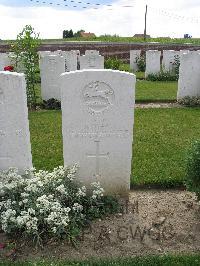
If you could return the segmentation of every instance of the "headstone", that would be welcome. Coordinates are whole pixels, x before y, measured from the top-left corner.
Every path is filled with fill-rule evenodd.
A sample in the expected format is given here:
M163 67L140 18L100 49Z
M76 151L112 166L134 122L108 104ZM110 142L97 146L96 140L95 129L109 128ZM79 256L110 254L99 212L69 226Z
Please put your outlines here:
M135 93L135 85L136 79L134 74L106 69L108 70L85 70L61 74L61 94L62 116L62 126L64 157L64 164L69 165L77 162L80 166L78 175L81 182L88 187L91 182L99 181L108 194L118 194L125 195L128 193L130 185L131 164L132 152L133 128Z
M85 55L94 55L98 56L99 55L99 51L95 50L86 50L85 53Z
M7 53L0 53L0 71L3 71L5 66L11 65L10 64L9 54Z
M77 70L80 70L80 51L78 50L71 50L71 51L76 53L77 55Z
M59 81L60 79L60 75L65 72L65 62L64 57L57 55L48 55L50 56L45 56L41 58L40 65L41 85L41 92L42 98L43 100L47 100L53 98L59 100L61 99L60 92L60 85Z
M38 52L39 56L39 59L44 56L47 56L52 54L52 52L50 51L40 51Z
M155 74L159 72L160 72L160 62L161 52L157 50L150 50L146 51L146 66L145 77L146 77L150 74Z
M141 52L140 50L130 50L130 69L135 72L138 70L138 66L136 61L138 57L139 59Z
M84 55L79 57L80 61L80 70L87 69L104 69L104 58L103 56L95 55Z
M29 127L28 118L27 101L26 94L26 85L25 78L24 74L20 74L12 72L2 71L4 72L0 72L0 170L8 170L11 166L19 169L20 173L24 173L24 170L32 167L32 161L30 139Z
M57 50L53 52L53 55L58 55L62 56L62 52L64 51L61 50Z
M184 53L189 53L191 51L187 50L180 50L180 56Z
M180 52L179 51L171 50L163 50L163 54L162 67L164 71L174 71L175 67L175 58L180 56Z
M187 96L190 97L200 97L200 54L196 52L190 52L188 53L183 53L181 56L180 61L179 76L178 87L177 100L179 100Z
M76 53L78 57L79 55L80 57L80 50L71 50L71 51Z
M73 71L77 70L77 63L78 65L77 58L77 52L75 51L63 51L62 54L63 58L64 56L65 62L65 70L66 72Z

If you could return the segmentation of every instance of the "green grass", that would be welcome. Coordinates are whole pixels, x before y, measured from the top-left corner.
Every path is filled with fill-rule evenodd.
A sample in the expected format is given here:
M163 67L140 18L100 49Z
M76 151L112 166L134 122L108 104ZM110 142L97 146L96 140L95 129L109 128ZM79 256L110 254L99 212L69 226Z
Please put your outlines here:
M145 72L141 72L139 71L135 73L137 79L141 79L141 80L145 79Z
M142 101L147 102L147 101L151 102L156 101L175 101L176 99L177 91L178 87L178 83L176 82L155 82L143 80L137 80L136 87L136 101Z
M177 109L135 109L134 140L132 174L131 184L143 185L144 184L158 184L167 186L180 184L185 176L185 161L186 152L192 140L199 138L200 126L200 109L181 108ZM29 114L30 120L30 126L32 147L33 161L34 166L38 169L43 169L52 170L55 166L63 165L62 150L61 119L61 111L41 111L39 112L32 112Z
M169 186L179 184L181 184L185 176L185 162L187 150L190 145L191 141L199 138L200 126L200 108L192 109L187 108L183 109L174 109L144 109L136 110L135 114L134 137L133 159L131 184L143 185L144 184L159 184L165 186Z
M30 124L31 140L32 147L33 165L38 169L43 169L52 170L55 166L63 165L62 150L62 145L61 122L61 111L41 111L39 112L33 112L29 113Z
M175 101L177 92L178 86L177 82L154 82L143 80L137 80L136 85L136 101L148 102L159 101ZM36 84L36 94L38 98L37 103L42 102L40 94L41 86L40 84ZM128 71L128 66L125 64L121 66L124 70ZM143 72L139 72L137 73L141 73ZM142 74L138 74L141 75L142 77Z
M72 41L91 41L110 42L123 42L127 43L131 42L136 43L143 43L145 42L144 40L143 38L129 37L110 36L99 36L101 37L89 38L72 38L64 39L46 40L42 40L42 43L56 43ZM173 43L182 44L187 43L196 44L200 44L200 38L187 39L181 38L148 38L146 42L155 42L170 44Z
M57 266L109 266L107 265L114 266L135 266L133 265L142 266L189 266L187 265L194 266L199 266L200 264L200 255L180 255L174 256L166 255L164 256L152 256L128 258L118 259L96 260L96 259L84 261L78 261L56 260L54 259L50 261L44 260L43 260L31 262L32 261L22 262L0 262L0 265L5 266L9 266L13 265L20 266L50 266L48 265Z
M127 43L131 42L136 43L145 43L144 38L128 37L112 36L106 35L104 36L95 37L89 38L80 38L82 37L77 38L73 38L61 39L63 38L57 39L44 39L43 38L42 43L47 44L66 43L64 42L78 41L82 42L87 41L106 42L123 42ZM164 37L162 38L151 38L147 39L146 43L151 42L157 42L165 44L183 44L187 43L191 44L195 44L199 45L200 43L200 38L185 39L183 38L174 38ZM9 44L15 41L16 40L2 40L1 39L0 44Z

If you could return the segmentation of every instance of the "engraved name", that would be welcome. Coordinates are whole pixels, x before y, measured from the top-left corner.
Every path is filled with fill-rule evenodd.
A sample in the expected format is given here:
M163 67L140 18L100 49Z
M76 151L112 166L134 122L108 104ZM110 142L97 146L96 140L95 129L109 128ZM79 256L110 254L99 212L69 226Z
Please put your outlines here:
M85 132L69 131L68 130L67 135L71 137L72 138L94 138L98 136L100 138L112 137L125 138L129 137L131 135L129 131L127 130L118 130L116 131L95 132Z

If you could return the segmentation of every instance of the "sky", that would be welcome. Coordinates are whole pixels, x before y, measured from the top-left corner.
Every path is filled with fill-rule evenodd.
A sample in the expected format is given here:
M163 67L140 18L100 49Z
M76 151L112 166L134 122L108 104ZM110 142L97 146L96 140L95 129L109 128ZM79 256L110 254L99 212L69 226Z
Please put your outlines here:
M94 32L97 36L105 34L116 34L120 36L132 36L137 33L144 33L144 21L145 5L148 4L147 25L147 33L153 37L182 37L186 32L194 37L200 38L200 0L122 0L31 0L0 0L0 39L6 40L9 39L16 39L18 33L21 32L25 25L32 25L37 33L40 33L40 38L53 39L62 38L62 31L71 29L75 32L83 28L87 32Z

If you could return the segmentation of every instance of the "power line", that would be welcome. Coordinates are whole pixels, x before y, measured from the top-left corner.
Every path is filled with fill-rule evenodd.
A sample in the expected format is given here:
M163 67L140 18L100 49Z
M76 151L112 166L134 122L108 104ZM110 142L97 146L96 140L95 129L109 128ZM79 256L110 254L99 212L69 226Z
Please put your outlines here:
M151 10L157 13L164 15L164 16L178 20L183 20L193 23L198 23L196 24L200 23L199 19L197 18L188 17L181 15L179 15L169 11L170 10L167 10L150 7Z
M79 1L69 0L63 0L63 2L68 2L68 4L64 3L55 3L51 1L52 2L37 0L30 0L30 2L34 2L38 4L46 4L52 6L60 6L72 8L77 8L88 9L90 8L95 9L99 9L101 7L114 7L114 5L110 4L105 4L95 3ZM132 8L135 6L129 5L123 5L119 7L128 8ZM85 6L80 6L80 4L82 4ZM113 9L108 9L111 10ZM74 4L76 5L73 5Z
M107 7L108 9L105 10L114 10L112 9L116 6L112 4L107 4L97 3L87 2L75 0L62 0L62 3L56 3L51 0L50 1L44 0L29 0L30 2L38 4L42 4L47 5L61 7L83 9L92 9L97 10L103 7ZM149 9L154 12L165 16L176 20L182 20L187 21L193 23L199 24L200 22L199 18L194 18L188 17L181 15L176 14L166 9L161 9L148 6L148 10ZM122 5L117 7L127 8L131 8L136 7L133 5ZM136 1L134 0L133 0L134 2Z

